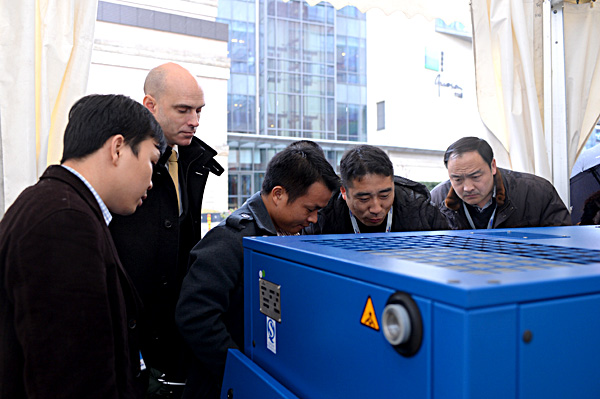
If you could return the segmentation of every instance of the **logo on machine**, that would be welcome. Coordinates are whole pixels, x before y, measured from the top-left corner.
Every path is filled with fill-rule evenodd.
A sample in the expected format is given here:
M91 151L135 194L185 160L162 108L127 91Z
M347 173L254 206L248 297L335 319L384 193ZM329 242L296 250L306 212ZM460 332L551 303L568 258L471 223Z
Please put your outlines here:
M370 296L369 296L365 305L360 322L364 325L377 331L380 329L377 319L372 300Z
M267 348L275 354L276 354L276 321L271 318L267 316L266 319L267 324L266 327Z

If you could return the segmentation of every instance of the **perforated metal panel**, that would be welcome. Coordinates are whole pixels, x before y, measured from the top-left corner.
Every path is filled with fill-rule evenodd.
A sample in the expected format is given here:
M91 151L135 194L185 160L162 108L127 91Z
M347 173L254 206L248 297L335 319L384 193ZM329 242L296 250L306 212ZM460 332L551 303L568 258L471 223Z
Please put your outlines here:
M369 238L370 239L358 238L308 240L305 242L400 259L442 267L457 271L478 274L491 274L517 272L555 268L580 266L595 263L600 263L600 251L594 250L547 245L522 242L516 242L470 237L439 235L421 235L417 236L400 236Z

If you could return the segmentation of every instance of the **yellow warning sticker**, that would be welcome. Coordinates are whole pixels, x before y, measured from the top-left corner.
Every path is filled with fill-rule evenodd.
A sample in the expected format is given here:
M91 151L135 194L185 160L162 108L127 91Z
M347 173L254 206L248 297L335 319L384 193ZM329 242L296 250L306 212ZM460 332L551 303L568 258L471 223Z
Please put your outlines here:
M376 316L372 300L370 296L369 296L363 311L360 323L377 331L379 331L379 325Z

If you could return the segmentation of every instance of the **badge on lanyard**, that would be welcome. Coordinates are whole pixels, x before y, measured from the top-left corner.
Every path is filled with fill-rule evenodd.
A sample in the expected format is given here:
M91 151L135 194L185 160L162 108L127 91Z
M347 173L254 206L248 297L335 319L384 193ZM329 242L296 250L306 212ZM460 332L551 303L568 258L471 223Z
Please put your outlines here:
M469 223L472 228L473 229L477 229L476 228L473 221L471 216L464 202L463 201L463 205L465 213ZM493 224L497 207L497 203L494 208L494 210L489 220L488 224L486 228L489 229L493 229Z
M385 233L389 233L391 230L393 211L393 206L391 206L389 211L387 215L387 221ZM354 216L350 210L349 211L350 217L353 228L355 234L360 234L360 230L358 226L357 222Z
M141 351L139 352L140 364L140 370L142 371L146 370L146 366L142 356Z

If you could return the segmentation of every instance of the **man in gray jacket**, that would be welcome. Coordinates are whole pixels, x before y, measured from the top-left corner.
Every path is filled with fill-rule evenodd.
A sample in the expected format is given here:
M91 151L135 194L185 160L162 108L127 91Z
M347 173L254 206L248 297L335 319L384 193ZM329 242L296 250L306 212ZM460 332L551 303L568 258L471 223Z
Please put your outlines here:
M444 156L444 162L448 170L449 180L436 186L432 191L432 201L437 204L447 218L452 229L476 229L557 226L571 224L570 214L552 184L543 178L531 174L512 171L496 167L492 149L485 140L475 137L464 137L449 146Z

